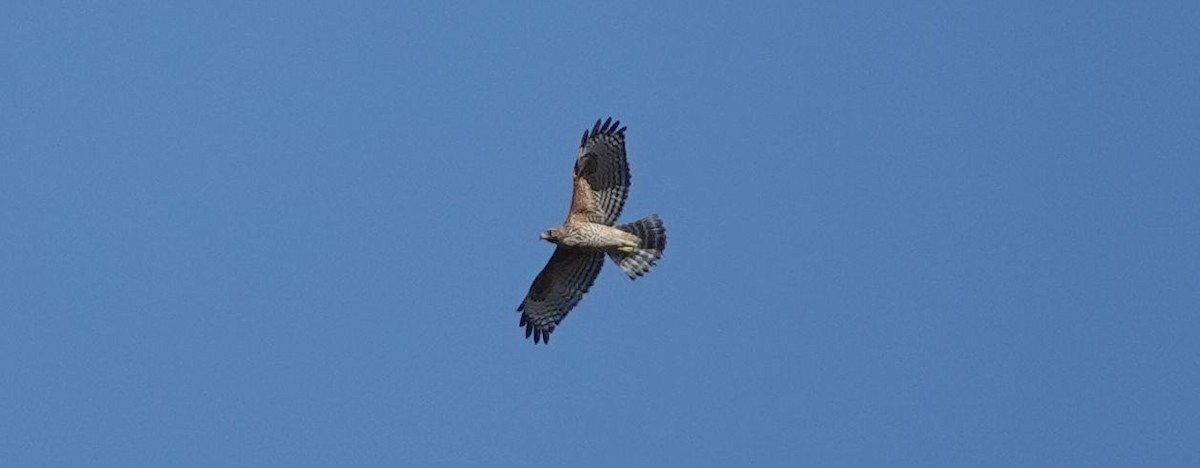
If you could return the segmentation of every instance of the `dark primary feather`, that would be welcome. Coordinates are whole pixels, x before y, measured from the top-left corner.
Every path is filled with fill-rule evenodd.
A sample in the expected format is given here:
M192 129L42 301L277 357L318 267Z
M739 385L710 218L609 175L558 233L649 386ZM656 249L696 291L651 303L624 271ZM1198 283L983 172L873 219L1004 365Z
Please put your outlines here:
M618 137L623 141L627 127L621 127L619 120L615 121L610 117L605 120L598 119L594 125L590 133L585 129L580 145L581 148L586 147L589 137L595 137L601 135L608 135Z

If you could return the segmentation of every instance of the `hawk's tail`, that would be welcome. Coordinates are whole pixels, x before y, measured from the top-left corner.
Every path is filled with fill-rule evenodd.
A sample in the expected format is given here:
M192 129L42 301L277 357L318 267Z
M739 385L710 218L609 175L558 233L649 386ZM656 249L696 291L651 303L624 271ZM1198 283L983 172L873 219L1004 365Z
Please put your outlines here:
M637 249L630 253L611 252L609 255L632 280L647 273L661 257L666 245L666 231L662 221L658 216L654 214L640 220L617 226L620 230L637 235L640 239L640 243Z

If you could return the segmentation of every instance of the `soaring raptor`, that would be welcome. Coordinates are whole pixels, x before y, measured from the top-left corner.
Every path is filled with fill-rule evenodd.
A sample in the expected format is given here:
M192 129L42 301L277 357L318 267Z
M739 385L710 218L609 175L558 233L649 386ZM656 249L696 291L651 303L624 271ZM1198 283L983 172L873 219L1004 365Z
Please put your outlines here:
M661 257L666 245L666 230L660 218L656 214L627 224L615 225L624 205L630 187L630 174L625 151L625 128L611 118L602 122L598 120L590 131L584 130L574 170L573 194L569 213L564 224L542 232L541 238L557 245L552 257L533 282L525 299L517 309L521 314L519 325L525 328L526 338L532 336L535 342L548 342L551 333L590 288L599 273L607 254L632 280L647 273Z

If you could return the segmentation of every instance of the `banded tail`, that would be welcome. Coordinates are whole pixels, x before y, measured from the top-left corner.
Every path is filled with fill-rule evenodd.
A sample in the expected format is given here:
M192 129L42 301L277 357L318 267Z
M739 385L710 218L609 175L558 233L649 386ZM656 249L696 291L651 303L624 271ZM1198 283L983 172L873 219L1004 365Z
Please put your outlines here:
M656 262L661 258L666 245L666 231L662 221L655 213L640 220L617 226L617 229L637 235L640 239L640 243L637 249L630 253L610 252L609 255L622 271L626 273L632 280L649 272Z

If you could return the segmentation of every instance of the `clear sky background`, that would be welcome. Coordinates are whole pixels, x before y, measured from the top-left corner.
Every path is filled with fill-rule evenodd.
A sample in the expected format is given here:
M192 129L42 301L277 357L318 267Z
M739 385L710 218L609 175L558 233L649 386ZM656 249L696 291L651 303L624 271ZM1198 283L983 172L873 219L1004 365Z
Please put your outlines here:
M465 3L147 2L7 2L0 17L0 465L17 466L1200 466L1200 3L1178 2L945 2L898 5L881 2ZM543 347L525 339L515 309L553 248L536 236L565 217L578 136L598 118L612 115L627 124L633 185L625 220L659 212L671 237L665 258L650 275L633 283L608 264L593 289Z

